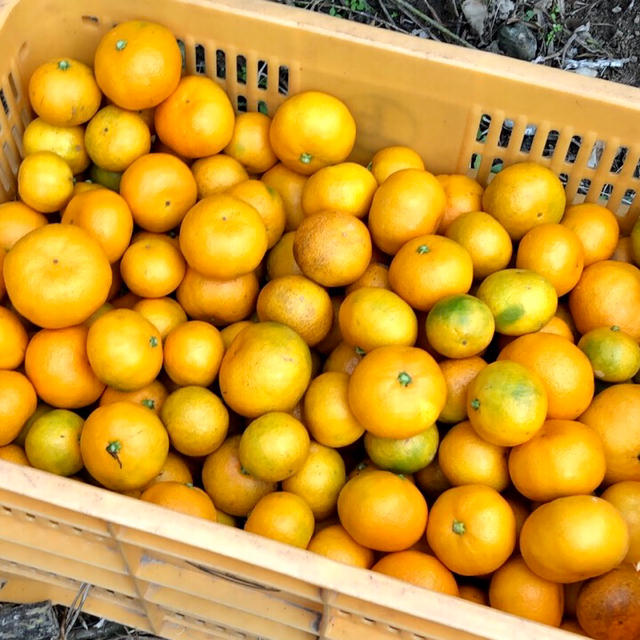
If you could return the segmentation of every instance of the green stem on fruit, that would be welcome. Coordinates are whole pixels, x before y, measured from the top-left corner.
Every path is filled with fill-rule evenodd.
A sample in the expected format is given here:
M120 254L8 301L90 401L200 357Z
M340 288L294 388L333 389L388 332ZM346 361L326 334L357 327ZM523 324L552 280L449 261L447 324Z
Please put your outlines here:
M421 245L417 248L416 252L419 254L425 254L430 252L430 248L426 245Z
M66 60L60 60L57 65L59 70L65 71L69 69L70 65L70 63Z
M356 354L359 356L363 356L367 353L360 347L356 346L354 349Z
M117 41L115 46L118 51L121 51L125 49L127 45L127 40L124 40L122 39Z
M405 387L406 387L412 382L412 378L409 374L405 372L401 372L398 376L397 379L400 384Z
M113 457L118 463L121 470L123 466L119 456L119 454L122 448L121 442L117 441L112 441L107 445L106 449L107 453Z
M157 338L155 336L151 336L149 340L149 343L152 348L153 348L157 347L159 343Z
M452 527L452 531L457 534L460 535L464 534L466 530L464 523L460 521L458 521L454 519Z
M313 157L311 154L304 152L300 155L299 161L304 164L308 164L312 161Z
M478 398L474 398L471 402L470 405L472 409L477 410L480 408L480 401Z
M620 331L620 327L618 325L614 325L611 327L611 331L617 332Z
M141 404L146 407L152 410L155 409L155 401L152 399L146 398L142 400Z

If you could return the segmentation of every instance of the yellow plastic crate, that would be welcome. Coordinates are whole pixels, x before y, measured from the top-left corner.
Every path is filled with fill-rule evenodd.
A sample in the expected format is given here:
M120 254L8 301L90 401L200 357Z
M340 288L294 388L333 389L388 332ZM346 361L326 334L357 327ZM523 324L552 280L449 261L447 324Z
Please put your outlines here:
M286 95L309 88L333 92L347 102L359 125L355 159L366 163L374 151L388 144L410 144L422 154L428 169L436 173L463 172L486 182L495 166L527 159L545 164L566 178L569 201L597 201L604 195L626 231L639 212L640 90L486 54L405 36L257 0L0 0L0 201L13 198L23 129L32 117L24 91L32 70L41 62L59 54L90 62L99 37L115 23L137 17L165 23L185 45L187 72L199 70L217 79L240 108L257 109L263 101L271 114ZM92 584L84 610L174 639L204 640L209 638L365 640L559 640L576 636L445 595L423 590L381 575L336 564L328 559L240 531L175 513L82 483L0 461L0 600L21 602L46 598L69 605L83 584Z

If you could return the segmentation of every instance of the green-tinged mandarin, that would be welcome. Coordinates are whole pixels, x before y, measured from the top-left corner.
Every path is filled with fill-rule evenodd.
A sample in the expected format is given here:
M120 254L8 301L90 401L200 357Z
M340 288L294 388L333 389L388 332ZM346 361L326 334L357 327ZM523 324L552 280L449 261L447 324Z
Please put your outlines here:
M606 382L623 382L632 378L640 368L640 346L631 336L621 330L617 325L609 327L603 327L594 329L584 334L578 343L578 347L585 353L591 363L596 378Z
M382 469L404 474L411 474L427 466L434 459L438 446L439 434L435 424L421 432L408 438L400 439L377 437L370 433L366 433L364 441L366 451L373 463Z

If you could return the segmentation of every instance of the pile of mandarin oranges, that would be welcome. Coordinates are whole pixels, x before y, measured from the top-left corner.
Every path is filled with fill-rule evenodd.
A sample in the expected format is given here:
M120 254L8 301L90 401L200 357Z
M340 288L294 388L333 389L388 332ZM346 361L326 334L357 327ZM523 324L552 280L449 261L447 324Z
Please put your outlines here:
M101 38L91 67L70 57L46 61L31 74L27 91L36 118L25 128L16 199L0 207L0 458L93 484L185 513L234 526L352 565L599 639L638 640L640 631L640 385L635 382L640 364L640 228L596 203L569 204L560 180L546 167L525 161L498 172L485 188L465 175L432 175L415 150L402 145L379 149L367 167L350 161L357 125L345 102L319 88L288 96L271 116L261 112L235 113L225 90L206 75L184 75L180 47L167 27L133 20L116 26Z

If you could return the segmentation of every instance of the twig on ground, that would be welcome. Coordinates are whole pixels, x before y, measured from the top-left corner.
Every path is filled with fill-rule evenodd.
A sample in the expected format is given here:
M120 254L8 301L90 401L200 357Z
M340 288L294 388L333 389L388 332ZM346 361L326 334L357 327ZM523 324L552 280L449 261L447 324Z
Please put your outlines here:
M626 64L634 61L634 58L630 57L628 58L592 60L583 60L567 59L565 62L565 69L572 69L585 68L601 70L601 69L614 68L621 68Z

